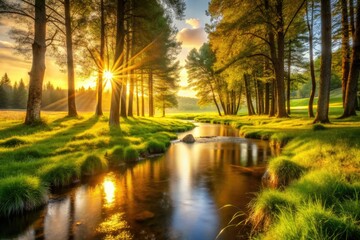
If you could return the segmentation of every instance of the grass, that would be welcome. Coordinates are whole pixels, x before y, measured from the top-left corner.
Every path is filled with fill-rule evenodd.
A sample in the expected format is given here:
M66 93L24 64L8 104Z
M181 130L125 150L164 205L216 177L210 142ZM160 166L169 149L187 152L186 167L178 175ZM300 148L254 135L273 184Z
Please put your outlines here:
M47 195L48 187L70 185L84 176L90 176L107 170L109 166L116 166L123 162L137 160L140 156L147 156L151 153L165 152L166 148L170 145L170 140L177 138L176 132L192 129L195 125L185 121L167 118L148 118L144 117L121 119L121 129L109 129L107 117L95 117L88 113L75 118L66 117L64 113L57 113L53 112L43 113L44 123L31 127L23 125L24 112L7 112L1 111L0 116L0 199L1 205L0 216L14 214L33 209L43 204ZM8 201L6 195L10 196Z
M27 211L32 210L41 206L46 203L47 199L47 188L45 184L41 182L39 178L31 176L19 175L0 180L0 212L1 216L9 216L9 215L22 213L23 211Z

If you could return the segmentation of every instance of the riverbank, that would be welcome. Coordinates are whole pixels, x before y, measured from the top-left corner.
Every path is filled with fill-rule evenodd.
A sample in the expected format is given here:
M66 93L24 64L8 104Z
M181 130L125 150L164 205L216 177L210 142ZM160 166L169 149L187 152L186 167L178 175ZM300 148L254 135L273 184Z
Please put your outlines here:
M360 117L355 117L339 120L335 118L337 111L331 117L331 124L323 125L319 124L313 125L311 120L304 115L304 111L300 110L290 118L282 119L270 118L266 116L231 116L221 117L210 115L194 118L199 122L227 124L239 129L241 135L248 138L268 139L278 156L270 160L265 179L266 187L260 192L250 205L250 212L248 219L253 228L253 237L261 239L357 239L360 234L360 137Z
M172 140L177 138L176 133L192 129L194 125L188 122L178 120L162 118L143 118L145 117L121 119L121 129L109 129L107 117L94 117L91 113L83 114L76 118L68 118L65 113L43 113L44 124L33 127L23 126L24 112L1 112L0 121L0 216L7 216L34 209L46 203L49 190L52 186L63 186L72 184L78 181L81 177L94 175L108 170L111 166L115 166L129 162L135 162L139 159L148 157L153 154L164 153Z

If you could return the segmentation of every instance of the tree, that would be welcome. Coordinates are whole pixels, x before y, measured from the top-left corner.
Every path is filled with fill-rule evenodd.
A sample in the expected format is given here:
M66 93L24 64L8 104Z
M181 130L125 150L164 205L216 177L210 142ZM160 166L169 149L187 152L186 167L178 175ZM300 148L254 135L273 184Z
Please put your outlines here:
M14 108L19 109L24 109L26 108L27 92L23 79L21 79L19 83L20 84L15 83L13 89L13 98L12 100L13 104L12 104Z
M320 78L319 95L318 100L317 113L315 118L314 123L320 122L321 123L328 123L330 122L328 117L329 107L330 90L331 70L332 53L331 50L331 33L332 35L331 28L331 5L330 1L326 0L321 0L321 67Z
M11 83L7 73L5 73L0 82L0 109L3 109L10 108L11 104L11 92L12 88L11 87Z
M314 58L314 52L313 54L314 49L313 45L314 33L314 13L315 7L314 0L311 0L310 10L309 7L308 0L306 4L306 19L309 37L308 39L309 43L309 53L310 67L311 85L311 89L308 106L308 113L309 117L314 117L313 104L315 96L316 88L316 79L315 75Z
M34 38L32 46L32 65L31 70L29 73L30 78L29 85L29 91L27 105L27 110L24 124L31 125L41 121L41 107L42 87L45 70L45 54L47 46L46 45L46 24L47 20L45 0L35 0L35 4L23 0L20 5L16 3L2 1L0 5L0 13L12 14L26 17L32 19L34 22ZM35 14L33 15L31 11Z
M114 67L113 67L115 74L114 78L112 82L112 86L111 105L110 110L109 125L112 127L120 127L119 117L120 118L119 110L120 112L120 97L122 84L121 73L121 69L123 62L123 56L125 31L124 27L125 7L125 0L117 0L116 35L116 43L114 61Z
M356 10L356 20L354 36L353 41L353 45L351 57L351 61L349 75L346 88L345 102L344 111L341 118L344 118L356 115L356 105L357 89L360 67L360 1L358 0Z

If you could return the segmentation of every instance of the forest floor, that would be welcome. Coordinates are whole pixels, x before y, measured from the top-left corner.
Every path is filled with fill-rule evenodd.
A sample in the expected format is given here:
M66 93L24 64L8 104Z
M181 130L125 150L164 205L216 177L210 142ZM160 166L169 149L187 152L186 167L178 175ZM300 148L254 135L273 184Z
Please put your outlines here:
M25 113L18 111L0 111L0 215L5 216L20 213L25 210L31 210L47 202L48 191L51 186L62 186L71 184L77 181L83 176L93 175L107 170L109 166L123 164L164 152L170 144L170 140L177 138L176 132L182 132L193 128L194 124L180 120L161 118L133 118L121 119L121 129L109 129L107 117L94 117L92 113L82 113L80 117L74 118L65 117L67 113L43 112L43 124L33 127L23 125Z
M172 116L184 119L194 119L199 122L227 124L239 129L241 135L245 137L269 140L274 152L274 156L269 162L267 174L263 177L265 186L249 206L248 220L253 225L253 237L259 239L359 239L360 233L360 116L343 119L336 119L342 112L341 102L333 101L330 105L330 124L312 124L313 120L307 116L306 100L297 100L292 103L291 117L279 119L266 116L226 116L220 117L213 114L201 115L180 114Z

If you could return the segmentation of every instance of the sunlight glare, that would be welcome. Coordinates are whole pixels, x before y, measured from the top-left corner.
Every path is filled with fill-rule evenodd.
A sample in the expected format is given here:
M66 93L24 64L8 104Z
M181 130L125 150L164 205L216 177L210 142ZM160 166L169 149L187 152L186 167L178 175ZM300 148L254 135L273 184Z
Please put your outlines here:
M106 178L103 183L104 193L105 191L105 198L108 205L109 203L109 205L114 202L115 194L115 184L110 179Z
M111 81L113 77L113 73L111 71L107 70L105 70L104 73L104 79L107 81Z

